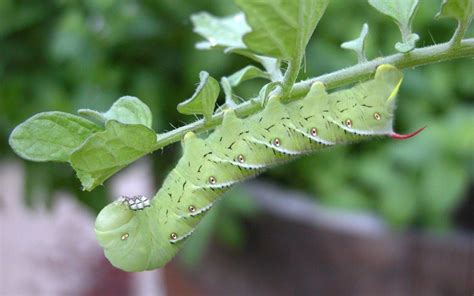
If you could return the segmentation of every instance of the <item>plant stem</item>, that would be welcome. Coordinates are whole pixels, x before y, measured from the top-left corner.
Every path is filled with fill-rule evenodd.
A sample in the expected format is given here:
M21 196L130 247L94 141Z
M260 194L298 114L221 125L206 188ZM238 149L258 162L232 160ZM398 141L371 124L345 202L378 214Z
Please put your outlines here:
M289 100L296 100L306 95L313 83L319 81L325 84L327 89L332 89L360 81L369 79L373 74L378 66L382 64L391 64L399 69L410 68L461 58L474 58L474 38L462 40L459 46L453 48L449 42L417 49L413 50L408 54L395 54L390 56L379 58L330 73L294 84L289 95ZM180 141L187 132L201 133L213 129L222 123L223 115L223 111L213 115L205 125L202 119L163 134L158 134L155 150L160 149L172 143ZM253 99L238 105L234 110L239 117L243 118L249 116L262 110L261 104ZM292 72L300 69L292 70Z
M288 97L297 78L299 73L302 60L302 56L298 55L293 59L289 62L288 67L285 73L282 83L282 90L281 94L284 99Z
M407 54L396 54L389 56L372 60L367 62L343 69L298 83L293 88L291 94L291 98L297 98L305 96L312 84L317 81L321 81L325 84L327 89L331 89L360 81L369 79L379 65L384 64L390 64L400 69L413 68L425 65L432 64L454 59L463 58L474 58L474 38L463 40L458 48L451 48L450 42L440 44L416 49Z
M456 29L451 40L450 41L452 47L456 47L460 45L463 37L471 21L471 19L469 19L465 21L459 21Z

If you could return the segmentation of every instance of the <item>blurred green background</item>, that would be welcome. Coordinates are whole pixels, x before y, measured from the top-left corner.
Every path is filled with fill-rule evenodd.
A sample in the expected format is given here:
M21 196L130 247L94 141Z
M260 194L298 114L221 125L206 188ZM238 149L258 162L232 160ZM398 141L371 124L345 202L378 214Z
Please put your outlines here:
M15 126L38 112L57 110L75 113L78 108L89 108L104 111L119 97L125 95L137 96L151 107L154 117L153 127L160 132L194 119L177 114L176 104L192 95L198 80L198 71L205 70L216 78L233 73L250 62L242 57L224 54L218 50L200 51L193 47L200 38L192 32L190 15L203 9L221 17L237 10L231 0L140 0L91 0L79 1L53 0L35 1L1 0L0 5L0 154L6 158L17 158L7 144L9 134ZM420 135L403 143L385 139L357 145L334 148L272 170L262 177L306 192L327 206L353 210L376 212L396 229L416 228L445 231L461 228L473 229L473 213L464 214L462 209L471 205L474 168L474 110L473 59L463 59L404 71L406 76L398 101L396 131L407 132L423 125L429 127ZM301 80L355 64L355 54L339 48L340 43L357 37L365 21L369 24L368 57L373 58L394 53L394 44L399 38L398 28L390 19L380 14L363 1L334 0L321 21L307 50L305 72L301 73ZM111 200L103 186L90 193L80 191L80 183L67 165L26 163L27 173L26 203L32 206L43 203L53 205L52 192L58 189L70 190L87 207L97 212ZM207 219L200 232L216 231L224 241L237 246L244 240L245 232L239 225L239 217L257 214L250 197L221 202L219 209ZM433 20L441 1L422 1L415 18L413 30L421 36L418 47L448 41L455 27L453 20ZM179 146L175 145L153 156L154 172L158 185L179 157ZM244 97L255 96L263 82L245 82L237 91ZM247 197L244 187L232 193ZM200 235L201 244L209 235Z

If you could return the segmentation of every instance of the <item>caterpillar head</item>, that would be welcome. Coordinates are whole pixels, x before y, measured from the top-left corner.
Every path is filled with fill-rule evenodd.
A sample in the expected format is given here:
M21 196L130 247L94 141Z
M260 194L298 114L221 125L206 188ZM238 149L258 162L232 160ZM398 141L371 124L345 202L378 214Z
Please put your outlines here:
M159 231L150 234L149 227L158 223L155 220L150 218L152 209L146 201L141 201L136 199L132 204L129 198L122 198L105 207L99 214L96 219L95 228L96 237L99 243L104 248L104 253L108 260L116 267L129 272L136 271L150 270L161 266L171 259L175 252L171 250L166 250L170 246L161 242L167 242L164 232L164 239L157 239L163 233ZM169 256L157 256L156 251L165 254L169 254ZM157 245L153 245L151 241L155 241Z
M403 78L402 72L393 66L384 64L378 67L375 75L375 79L358 85L349 90L344 91L337 94L347 97L342 99L333 98L333 108L336 118L334 119L339 126L351 133L362 135L387 135L397 139L405 139L413 136L420 132L422 128L413 133L402 135L398 134L393 131L393 124L394 114L396 106L395 102L397 94Z

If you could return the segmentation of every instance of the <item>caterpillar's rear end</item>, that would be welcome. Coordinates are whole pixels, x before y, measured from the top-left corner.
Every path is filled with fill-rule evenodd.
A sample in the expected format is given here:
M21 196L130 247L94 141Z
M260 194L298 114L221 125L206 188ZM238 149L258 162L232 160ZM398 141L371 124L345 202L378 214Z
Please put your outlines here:
M374 79L357 85L351 89L327 94L322 83L315 83L305 98L301 100L285 104L276 99L271 99L262 112L241 120L231 110L225 111L223 124L205 139L198 138L192 133L188 133L183 140L183 156L164 182L162 187L151 202L142 197L132 198L123 198L111 204L102 210L96 221L96 234L106 256L114 266L127 271L140 271L159 268L172 259L181 246L192 233L207 211L211 209L218 198L234 184L260 173L267 168L327 146L357 141L376 135L404 136L392 132L394 100L402 79L402 73L392 66L384 65L378 68Z

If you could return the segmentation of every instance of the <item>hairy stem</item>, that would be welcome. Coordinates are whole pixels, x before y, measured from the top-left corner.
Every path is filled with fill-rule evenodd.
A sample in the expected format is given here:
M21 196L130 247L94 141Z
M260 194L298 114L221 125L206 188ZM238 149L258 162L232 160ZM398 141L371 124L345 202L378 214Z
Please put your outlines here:
M449 42L417 49L414 50L407 54L395 54L390 56L378 58L334 72L310 79L294 84L289 95L289 100L295 100L305 96L314 82L319 81L324 83L328 89L332 89L360 81L369 79L374 73L377 67L382 64L391 64L400 69L416 67L459 58L474 58L474 38L461 40L460 46L453 48ZM158 134L157 143L155 149L160 149L172 143L180 141L187 132L193 132L198 133L210 130L221 124L223 117L223 112L216 113L205 124L202 119L163 134ZM234 110L239 117L246 117L264 109L256 99L252 99L237 106Z
M450 41L452 47L456 47L460 45L463 37L471 21L471 19L469 19L464 22L462 21L458 22L458 25L455 31L451 40Z
M298 98L304 96L309 90L311 84L317 81L321 81L326 85L327 89L331 89L343 86L349 84L369 79L379 65L384 64L390 64L400 69L409 68L413 68L425 65L432 64L454 59L463 58L474 58L474 38L462 40L460 47L455 48L451 48L451 43L449 42L417 49L405 54L398 54L376 59L344 69L343 69L298 83L292 88L291 98Z
M299 55L289 62L288 67L285 73L282 83L282 90L281 94L285 99L288 97L297 78L299 73L302 60L302 57L303 56Z

